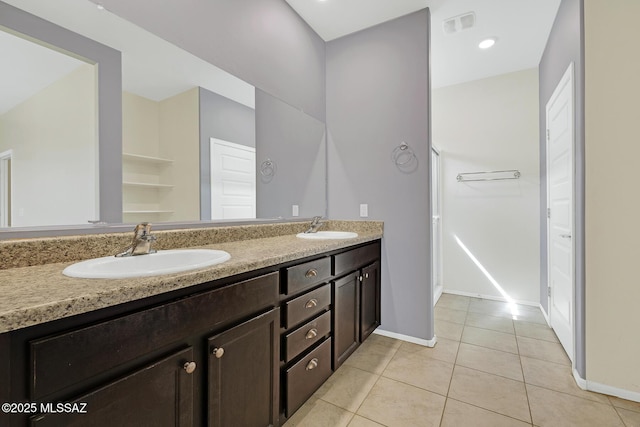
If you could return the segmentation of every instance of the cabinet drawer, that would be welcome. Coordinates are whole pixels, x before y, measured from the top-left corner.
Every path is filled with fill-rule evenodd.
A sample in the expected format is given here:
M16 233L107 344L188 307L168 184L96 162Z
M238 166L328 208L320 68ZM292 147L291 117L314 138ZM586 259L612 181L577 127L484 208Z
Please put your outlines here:
M287 416L291 416L322 384L331 374L331 338L329 338L305 357L286 371L286 402L287 406L286 410Z
M285 336L285 362L288 362L320 340L331 331L331 312L329 311L317 318L310 321L294 331Z
M59 335L30 342L31 367L30 378L30 398L36 399L85 380L145 354L193 335L199 331L212 330L268 308L276 306L279 298L278 273L276 272L189 297L153 308Z
M294 294L324 281L331 276L331 259L327 257L319 259L294 266L286 269L286 277L285 294L290 295Z
M331 288L329 284L327 284L316 290L309 292L286 303L285 311L286 315L285 327L288 328L292 327L310 318L324 310L331 304Z
M376 242L371 244L336 255L334 255L334 264L333 275L338 276L357 269L379 258L380 256L380 242Z

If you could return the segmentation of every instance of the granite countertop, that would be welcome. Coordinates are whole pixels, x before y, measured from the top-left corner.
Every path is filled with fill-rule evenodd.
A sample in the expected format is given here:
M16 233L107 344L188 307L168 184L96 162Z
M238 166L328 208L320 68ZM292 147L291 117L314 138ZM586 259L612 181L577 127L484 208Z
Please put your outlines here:
M73 262L57 263L0 270L0 333L22 328L156 295L218 279L315 255L383 238L382 231L359 232L358 238L341 240L303 240L290 235L219 243L195 247L224 250L231 254L231 259L224 263L200 270L159 276L122 279L83 279L64 276L61 271Z

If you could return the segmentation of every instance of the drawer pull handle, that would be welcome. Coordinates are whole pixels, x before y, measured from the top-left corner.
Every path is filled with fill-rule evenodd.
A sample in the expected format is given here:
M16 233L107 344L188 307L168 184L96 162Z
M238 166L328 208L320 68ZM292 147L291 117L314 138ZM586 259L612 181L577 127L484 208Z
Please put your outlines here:
M318 365L318 360L317 358L313 358L306 366L306 370L309 371L315 369Z
M215 356L215 357L219 359L223 356L225 352L224 348L219 348L217 347L212 349L211 354Z
M310 269L305 273L305 277L308 278L316 277L318 275L318 271L315 269Z
M305 340L306 338L307 340L315 338L318 334L318 330L316 328L312 328L314 329L309 330L305 336Z
M193 361L189 361L191 362L186 362L184 363L183 368L188 374L192 374L196 369L197 366L195 362Z
M305 307L306 308L313 308L317 306L318 304L318 300L314 298L306 302Z

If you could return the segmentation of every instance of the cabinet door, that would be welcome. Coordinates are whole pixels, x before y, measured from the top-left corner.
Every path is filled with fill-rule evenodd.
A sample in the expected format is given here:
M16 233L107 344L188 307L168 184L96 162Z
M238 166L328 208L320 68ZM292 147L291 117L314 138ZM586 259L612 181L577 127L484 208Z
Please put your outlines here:
M278 373L279 351L279 309L275 309L213 337L208 340L209 361L208 366L208 426L261 427L277 425L279 414L279 377Z
M362 269L361 284L360 331L360 342L362 342L379 326L381 321L380 291L380 263L376 262Z
M74 400L69 409L85 410L86 413L55 413L33 416L30 425L40 427L57 426L74 427L89 426L96 427L129 426L133 427L148 426L177 426L184 427L193 425L193 370L196 365L185 365L193 360L193 350L188 348L151 365L145 367L120 380L114 382L93 392ZM48 412L56 411L55 402Z
M333 354L333 367L335 371L358 346L359 342L359 277L357 273L353 273L333 282L332 281L333 291L334 338L333 343L334 347Z

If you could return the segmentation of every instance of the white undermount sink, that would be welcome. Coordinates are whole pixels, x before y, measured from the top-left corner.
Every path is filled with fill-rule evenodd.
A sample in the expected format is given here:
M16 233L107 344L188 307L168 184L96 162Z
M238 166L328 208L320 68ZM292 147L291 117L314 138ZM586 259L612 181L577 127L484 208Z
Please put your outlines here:
M299 233L296 235L298 238L315 240L343 239L349 239L354 238L358 236L358 234L354 232L340 231L318 231L314 233Z
M165 250L150 254L125 257L110 256L83 261L70 265L63 270L63 275L80 278L106 278L115 279L152 276L182 272L208 267L225 262L231 258L230 254L224 251L207 249L177 249L175 250Z

